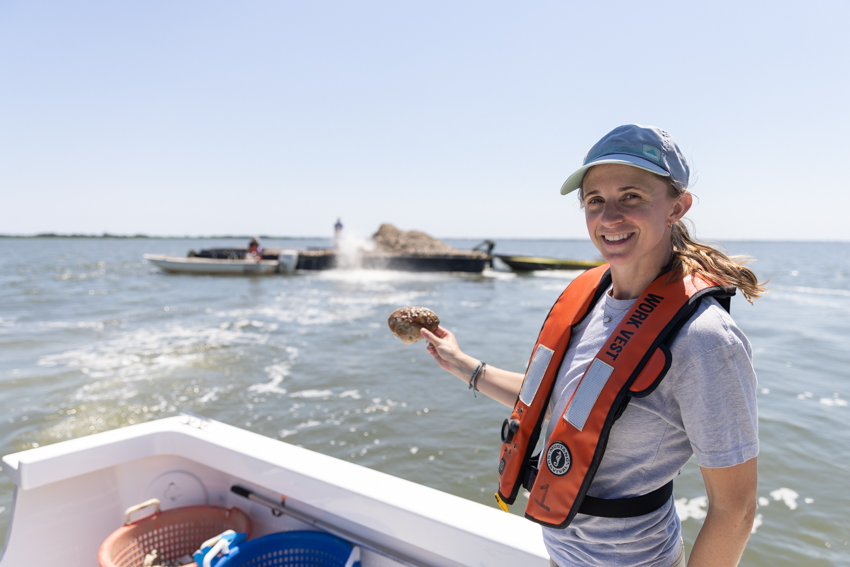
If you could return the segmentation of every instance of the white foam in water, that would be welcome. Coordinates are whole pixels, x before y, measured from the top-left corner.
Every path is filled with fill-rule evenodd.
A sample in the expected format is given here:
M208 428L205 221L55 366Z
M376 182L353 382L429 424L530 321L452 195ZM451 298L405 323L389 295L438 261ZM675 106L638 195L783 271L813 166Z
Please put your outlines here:
M500 280L509 280L514 279L519 276L515 272L511 271L506 271L496 270L485 268L486 269L482 272L482 276L488 278Z
M215 401L218 399L217 394L223 391L220 387L213 387L210 391L196 400L198 404L203 404L207 403L211 401Z
M249 334L207 327L184 328L178 325L166 330L141 329L127 333L117 339L78 349L69 350L59 354L46 355L39 358L36 364L47 367L58 366L68 366L82 369L92 375L97 372L125 377L135 374L140 378L147 376L152 367L182 366L185 362L196 358L197 351L234 345L263 344L268 341L268 336L257 334Z
M265 306L250 310L240 310L216 313L219 316L227 318L249 315L274 319L282 323L295 323L302 326L324 326L374 317L377 307L383 305L402 305L413 304L417 293L407 293L381 297L352 297L324 295L320 297L294 300L286 296L279 304ZM266 326L268 331L274 330Z
M762 507L766 507L770 505L770 500L766 497L759 497L758 500L758 505Z
M291 298L286 298L286 306L268 305L256 308L225 311L218 311L214 315L226 319L242 319L254 316L262 316L286 323L297 323L302 325L329 324L336 322L337 318L323 306L327 303L327 299L323 297L299 298L296 302ZM233 323L225 322L221 327L226 328L230 327Z
M289 393L290 397L306 399L321 398L327 398L333 396L333 391L329 390L306 390L298 392Z
M850 290L840 289L819 288L798 286L777 286L777 289L783 291L789 291L802 294L817 295L828 295L846 297L850 297Z
M348 390L341 392L338 397L340 398L344 398L361 399L361 396L358 390Z
M249 391L260 393L267 393L286 394L287 390L279 386L290 373L291 362L294 362L298 355L299 350L295 347L286 347L290 363L277 363L264 368L265 372L269 375L270 380L269 382L254 384L248 387Z
M771 301L775 301L790 302L799 305L832 309L839 310L846 310L848 307L847 298L850 298L850 290L813 288L803 287L779 287L766 296Z
M80 348L38 358L37 365L44 367L65 367L78 370L88 378L86 383L67 396L74 404L96 402L103 406L115 407L119 414L129 411L126 407L118 410L113 402L130 400L140 395L140 389L130 384L139 381L166 378L175 370L195 366L206 358L210 350L266 344L269 337L262 333L203 326L185 327L179 324L173 324L163 329L146 328L122 333L116 338ZM88 417L96 421L92 427L85 426L88 432L107 427L102 415L90 416L79 415L67 419L66 426L58 424L47 432L53 437L63 438L77 430ZM170 411L171 402L162 398L159 404L149 400L146 405L159 411ZM223 390L219 388L200 396L196 401L202 404L216 399ZM137 408L137 412L150 413L146 410ZM185 396L177 402L189 400ZM256 328L251 324L248 329ZM142 390L150 390L142 386Z
M771 497L775 500L784 502L787 507L791 510L795 510L797 507L797 501L799 494L792 489L783 487L770 492Z
M42 356L37 362L38 366L49 367L62 365L97 370L117 370L130 366L155 353L161 353L151 360L163 365L182 360L195 348L206 350L213 348L235 345L248 345L265 344L268 339L267 335L200 326L189 328L176 325L166 329L144 329L128 332L115 339L92 346L66 351L59 354ZM168 354L177 353L176 358L168 358Z
M823 405L834 407L846 407L850 405L847 400L841 399L839 398L839 394L835 393L832 398L822 398L818 401Z
M367 307L375 307L388 305L392 306L397 305L407 305L412 304L419 298L427 294L419 292L394 292L392 293L383 293L377 296L372 295L368 296L362 296L340 295L329 298L328 303L334 305L358 306Z
M75 328L99 330L103 330L104 326L103 322L91 321L81 321L77 322L59 321L51 321L47 322L41 322L37 325L44 327L62 329Z
M286 394L287 392L286 388L281 388L280 385L284 378L283 374L272 377L271 381L265 383L255 384L248 387L248 391L259 393L267 393Z
M532 272L534 277L555 279L567 280L572 281L584 272L584 270L541 270Z
M832 397L825 397L819 398L819 403L829 407L846 407L850 406L850 401L840 398L840 394L834 393ZM806 391L797 395L796 398L800 400L812 399L816 396L811 392Z
M708 500L707 496L700 496L689 500L686 498L675 499L675 505L677 514L682 522L690 518L697 520L702 520L706 517L707 513Z
M753 525L751 530L751 534L755 534L757 533L757 529L763 525L763 515L758 513L754 519Z
M321 280L357 284L366 284L404 282L436 282L461 279L468 276L452 272L414 272L373 269L338 269L319 271L316 277Z

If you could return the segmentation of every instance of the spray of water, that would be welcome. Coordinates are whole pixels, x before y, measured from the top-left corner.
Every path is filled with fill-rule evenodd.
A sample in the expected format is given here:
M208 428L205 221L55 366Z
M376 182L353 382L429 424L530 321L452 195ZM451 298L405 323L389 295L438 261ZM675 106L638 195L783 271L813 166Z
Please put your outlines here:
M337 267L343 269L358 269L362 268L362 260L364 254L375 250L375 244L373 240L347 231L343 231L338 238L337 259Z

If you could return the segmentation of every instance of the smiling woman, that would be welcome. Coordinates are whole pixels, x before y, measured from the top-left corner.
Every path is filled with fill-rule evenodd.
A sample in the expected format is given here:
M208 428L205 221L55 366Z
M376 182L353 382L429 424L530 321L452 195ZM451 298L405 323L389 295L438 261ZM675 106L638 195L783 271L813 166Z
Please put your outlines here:
M749 301L765 291L749 269L715 249L692 241L682 220L694 202L688 188L690 167L670 134L655 127L626 125L612 131L590 149L582 166L561 186L562 195L578 190L590 238L608 264L582 274L567 287L545 321L525 375L488 366L461 351L453 334L440 326L436 332L420 331L430 344L428 350L440 366L491 397L515 409L503 425L497 500L506 510L523 486L529 491L526 517L541 524L553 566L629 564L680 567L686 562L680 522L672 498L672 481L693 454L699 463L710 503L706 519L692 550L689 565L737 565L753 527L757 481L756 457L759 451L755 377L750 344L728 313L729 299L738 287ZM541 454L532 456L545 420L549 421Z
M642 169L621 164L610 163L594 166L585 176L580 194L585 213L588 232L594 244L611 267L614 278L613 297L620 299L634 299L671 259L672 251L669 229L690 209L692 202L690 193L684 192L673 197L669 196L669 186L662 177Z

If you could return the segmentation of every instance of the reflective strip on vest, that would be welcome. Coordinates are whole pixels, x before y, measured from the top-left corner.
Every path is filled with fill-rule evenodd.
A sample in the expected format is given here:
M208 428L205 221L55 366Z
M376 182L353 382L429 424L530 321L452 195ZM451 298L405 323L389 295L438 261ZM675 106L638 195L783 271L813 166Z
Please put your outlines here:
M554 351L543 345L538 345L533 357L530 365L523 382L519 398L525 405L531 405L542 381L545 373L551 360Z
M596 358L591 364L578 386L564 414L564 419L581 432L600 394L604 388L615 368Z

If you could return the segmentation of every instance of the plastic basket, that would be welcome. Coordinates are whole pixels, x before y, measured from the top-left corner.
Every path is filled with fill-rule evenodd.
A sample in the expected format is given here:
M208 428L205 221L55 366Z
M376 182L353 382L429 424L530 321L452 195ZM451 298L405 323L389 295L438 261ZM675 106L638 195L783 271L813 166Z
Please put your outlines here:
M160 512L157 500L155 513L127 524L114 532L102 543L98 555L98 567L143 567L145 556L154 549L158 550L161 557L171 561L186 555L190 556L199 548L200 544L228 529L246 533L250 537L251 521L247 514L237 508L228 509L210 506L191 506ZM131 512L141 508L133 507L128 510L126 516L128 520ZM150 501L144 505L154 505Z
M270 534L244 543L233 549L214 566L219 567L344 567L352 552L353 546L344 540L328 533L309 531L292 531L281 533ZM359 561L353 565L359 566Z

